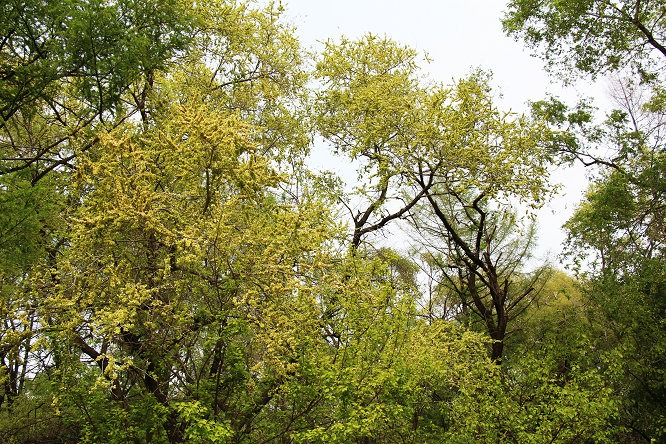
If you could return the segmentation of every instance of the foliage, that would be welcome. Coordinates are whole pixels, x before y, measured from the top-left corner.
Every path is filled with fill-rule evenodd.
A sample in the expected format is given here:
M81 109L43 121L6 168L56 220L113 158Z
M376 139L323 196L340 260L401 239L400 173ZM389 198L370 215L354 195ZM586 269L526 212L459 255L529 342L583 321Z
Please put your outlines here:
M12 443L51 442L333 443L606 442L633 434L621 416L636 403L652 409L634 429L647 430L659 423L660 366L643 363L659 359L660 331L629 320L638 317L658 322L663 283L659 169L646 163L649 141L658 141L658 132L631 134L626 114L612 115L603 138L618 141L627 168L599 182L584 210L570 224L573 245L612 256L613 269L581 281L583 293L563 275L524 272L534 231L509 208L517 202L535 209L549 197L547 145L585 140L588 121L579 116L580 134L546 125L570 117L552 102L531 117L513 115L496 107L489 75L479 70L447 86L429 81L420 73L418 52L385 38L373 36L327 43L308 74L308 57L281 16L281 6L228 1L76 1L6 2L0 21L0 302L0 441ZM311 172L306 161L311 139L322 135L340 159L358 167L359 185L347 195L335 174ZM422 261L369 237L398 222L421 237ZM447 298L447 315L417 308L426 300L422 285L424 263L442 280L434 297ZM626 310L599 291L601 281L626 295ZM653 115L663 109L658 87L646 107ZM337 210L340 202L352 216L351 238ZM629 372L648 386L646 391L624 379Z
M662 320L664 312L664 135L663 80L660 76L666 56L664 45L664 8L660 3L643 1L533 2L513 1L504 23L507 32L523 37L530 46L544 45L544 56L551 65L558 60L565 60L584 73L612 73L619 76L611 85L617 108L608 113L604 122L596 125L589 106L583 105L572 111L555 99L535 104L536 112L547 117L556 129L552 139L555 150L566 160L578 160L589 166L598 166L595 178L584 200L566 226L569 233L568 250L584 283L584 295L595 315L590 326L600 333L589 340L597 350L619 358L614 373L608 377L620 406L618 440L628 442L664 440L664 324Z
M2 174L26 168L34 169L32 180L36 181L49 171L70 164L73 158L70 138L77 135L88 138L98 123L113 122L125 118L137 110L145 112L145 100L156 73L167 68L176 56L188 47L197 21L186 2L174 1L139 2L133 1L105 2L72 0L68 1L10 1L4 3L0 26L2 63L0 69L3 81L0 90L0 125Z
M508 5L508 11L503 21L505 32L525 41L528 46L539 50L546 61L549 70L557 72L564 78L574 76L581 72L594 76L623 69L629 65L647 79L659 75L663 65L659 60L666 56L665 38L666 24L662 3L637 0L608 1L604 0L571 0L559 1L511 0Z

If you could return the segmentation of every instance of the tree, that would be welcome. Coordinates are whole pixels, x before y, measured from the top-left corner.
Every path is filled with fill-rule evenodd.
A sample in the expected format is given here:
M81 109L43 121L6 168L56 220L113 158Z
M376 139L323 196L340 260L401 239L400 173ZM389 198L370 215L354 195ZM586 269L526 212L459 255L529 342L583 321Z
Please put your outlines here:
M646 78L658 77L666 54L666 25L663 5L659 2L636 0L611 1L601 0L578 1L574 0L558 1L511 0L508 5L508 10L503 22L505 32L525 41L528 46L540 50L549 70L566 77L574 76L579 72L594 76L620 70L627 66L640 73Z
M307 275L295 262L313 260L315 248L297 246L306 232L309 242L322 242L329 226L321 206L302 191L296 196L282 174L286 159L300 161L307 142L292 109L286 106L284 97L300 87L298 46L288 30L278 22L276 9L254 10L244 5L207 4L191 11L183 4L136 5L124 4L62 4L22 10L8 4L11 14L34 15L20 31L35 36L35 51L67 36L65 52L35 53L22 70L54 68L60 75L51 79L42 71L9 78L5 91L7 118L3 123L7 153L31 140L41 143L62 133L69 135L46 150L30 145L30 156L3 160L3 250L23 252L2 263L3 329L1 344L3 400L0 433L4 439L43 440L56 436L65 441L106 439L159 441L178 441L210 426L222 437L246 434L285 377L290 358L277 357L290 345L274 334L286 318L303 329L316 315L304 310L307 321L299 323L286 308L298 293L299 274ZM18 31L8 28L3 48L18 57ZM67 50L92 57L70 73ZM136 25L138 43L128 42L134 28L118 23L138 17L150 21ZM86 32L112 33L121 29L122 40L105 34L99 43ZM203 57L220 62L215 71L199 61ZM201 25L195 39L186 32L194 22ZM20 97L12 92L24 88L35 93ZM92 47L75 48L89 37ZM109 20L109 26L90 27L102 20ZM31 84L40 80L48 81L49 88ZM285 270L268 267L273 261ZM135 112L141 119L126 119ZM175 55L183 63L172 65ZM281 239L270 234L279 229Z
M135 111L147 112L145 100L157 74L165 69L177 54L186 50L192 38L196 21L187 4L174 1L160 2L136 2L132 1L108 2L74 0L67 2L49 1L5 2L0 23L1 54L0 123L3 167L0 173L5 174L29 167L34 171L32 180L36 181L55 168L69 165L75 157L69 142L72 137L91 132L100 122L122 120ZM21 129L28 131L28 135L18 133Z
M75 377L96 395L86 401L79 390L58 395L53 403L68 411L70 421L85 412L91 415L81 433L100 438L111 432L126 440L143 436L179 442L187 432L187 403L203 402L202 419L214 421L225 435L250 435L253 422L291 373L301 341L308 341L317 330L305 279L322 239L312 235L317 231L325 234L322 209L304 204L296 211L272 197L267 190L282 180L249 140L250 127L233 116L224 116L190 106L174 106L167 119L148 132L127 126L101 139L99 149L80 159L79 182L83 202L68 221L68 245L51 268L44 268L33 284L40 293L39 313L44 346L49 349L59 373L52 378L57 387L70 385ZM108 391L113 409L104 411L103 394ZM147 425L139 422L148 415L154 419Z
M617 432L618 439L629 442L663 440L664 408L663 359L655 357L663 355L664 236L663 216L664 186L664 84L661 75L666 57L664 46L664 6L658 2L631 1L623 2L590 1L586 2L533 2L513 1L504 22L506 31L522 38L531 46L544 45L543 56L555 70L554 60L564 60L577 68L565 77L598 72L619 75L613 86L617 109L610 111L601 125L594 124L589 106L571 110L557 100L536 103L536 111L550 119L555 129L553 140L555 150L566 160L578 160L589 166L596 166L598 173L585 199L567 225L569 254L579 263L586 297L599 311L595 321L603 331L594 347L614 352L623 357L615 377L611 376L622 411Z
M664 365L661 358L665 345L663 316L666 311L664 300L664 249L662 208L663 200L660 193L634 185L621 173L612 171L591 187L586 199L567 223L570 254L582 261L584 255L595 260L585 262L589 268L582 275L587 282L586 295L599 311L594 323L605 332L599 336L598 349L614 350L622 356L622 367L615 383L622 400L624 413L621 425L627 429L626 439L639 440L660 439L665 416L663 408L665 388L663 383Z
M487 332L493 340L491 358L499 362L504 354L506 340L516 328L511 326L540 294L541 281L547 278L547 266L542 266L528 274L524 269L530 260L530 253L535 237L533 226L528 226L525 232L521 231L514 214L501 209L491 210L487 208L488 203L480 200L468 207L469 200L454 195L434 199L434 208L422 207L413 216L413 222L420 237L419 242L424 250L423 259L433 281L432 298L423 314L431 319L440 317L457 321L476 329Z
M494 341L491 356L496 361L501 360L509 318L522 310L533 288L529 285L521 289L513 281L527 257L531 242L529 230L521 240L519 235L512 239L508 235L517 222L510 212L499 208L509 204L510 199L524 200L530 205L536 205L547 193L547 176L545 165L547 157L543 155L541 123L519 118L514 120L494 108L486 79L477 75L459 82L449 95L449 120L439 121L442 137L438 143L414 160L418 169L413 172L414 180L425 194L425 203L414 219L415 226L424 236L427 245L442 256L441 271L464 306L478 315L486 326L486 330Z
M360 202L342 201L352 218L354 224L351 244L356 250L360 245L363 237L386 226L390 222L403 218L422 196L422 192L404 195L405 185L409 186L405 161L409 151L426 142L421 137L429 120L421 121L426 115L427 90L420 86L418 77L417 52L388 39L369 34L356 42L344 39L336 43L329 41L317 64L315 75L323 84L323 89L315 97L315 128L332 146L336 153L359 165L357 170L360 183L352 197L358 198Z
M377 181L370 186L369 205L354 217L353 245L358 245L362 234L379 229L392 220L404 217L421 200L426 200L442 227L441 231L454 245L446 257L456 256L468 275L471 288L476 288L476 278L491 292L494 303L486 309L485 303L477 305L493 339L498 341L493 353L495 359L501 358L501 346L506 328L506 290L497 273L497 262L489 256L495 233L486 226L487 209L483 208L488 200L511 195L537 201L543 197L546 188L544 158L540 149L540 125L523 119L512 121L492 105L487 80L481 72L450 87L419 85L415 53L390 41L368 36L357 42L342 40L336 47L329 43L318 68L319 75L327 82L319 97L319 128L337 150L355 159L364 159L360 169L365 176ZM389 210L385 209L391 189L400 203ZM439 199L450 199L451 212L440 207ZM375 223L369 221L376 211L384 211ZM467 215L468 222L453 221L459 215ZM523 296L516 296L516 305Z
M584 370L558 374L565 350L555 347L560 339L516 314L533 314L531 303L536 280L521 271L532 238L515 231L517 219L507 204L539 205L548 194L545 143L560 136L542 120L503 112L494 103L487 74L477 72L448 86L425 81L418 70L416 51L376 36L327 44L313 72L321 84L312 90L294 31L282 22L280 5L255 6L222 0L202 3L60 2L7 3L2 19L0 103L3 163L0 172L0 315L0 440L13 444L35 442L137 442L302 443L459 442L608 440L608 419L615 411L596 365L576 355ZM463 308L483 322L479 329L458 317L439 319L416 310L421 297L417 263L396 249L370 242L369 235L401 220L409 221L431 245L429 255ZM313 135L323 135L342 157L358 165L362 184L347 196L338 192L338 178L309 171L305 158ZM341 202L351 215L354 229L350 238L333 207ZM525 329L505 354L509 322ZM544 325L559 322L559 312L537 312ZM542 332L548 346L530 348ZM571 344L595 351L585 340Z
M0 274L3 283L0 292L4 330L0 337L0 377L3 387L0 402L9 408L18 397L31 388L29 380L50 358L35 347L38 337L33 333L43 324L36 311L41 301L30 289L32 270L40 265L53 264L67 241L61 230L67 206L73 204L70 181L76 155L73 140L77 140L76 148L84 151L96 143L96 131L107 121L118 123L143 106L139 98L147 93L155 73L166 68L176 54L184 50L191 39L193 16L178 2L12 2L3 3L0 21L0 156L0 199L3 215L0 224Z

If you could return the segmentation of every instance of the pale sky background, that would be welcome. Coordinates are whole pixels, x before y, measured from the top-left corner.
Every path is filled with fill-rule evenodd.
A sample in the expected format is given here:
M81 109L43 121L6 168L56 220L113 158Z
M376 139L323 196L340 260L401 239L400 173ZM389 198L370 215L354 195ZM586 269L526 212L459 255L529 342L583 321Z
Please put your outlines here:
M501 103L505 108L524 113L527 101L544 99L547 94L553 94L571 103L584 96L594 96L604 101L607 87L603 79L596 84L584 82L577 87L564 87L545 73L541 60L532 56L522 43L504 35L500 21L507 3L502 0L383 0L282 0L287 20L294 25L304 47L318 50L327 39L336 40L343 35L349 38L357 38L369 32L388 37L428 54L431 62L422 64L423 69L436 81L449 83L468 74L475 68L493 71L493 85L502 96ZM556 263L565 236L560 227L570 216L586 190L583 168L555 171L554 182L564 185L560 195L538 213L539 237L537 255L543 257L547 255ZM325 161L325 169L343 173L344 164L330 165L330 158Z

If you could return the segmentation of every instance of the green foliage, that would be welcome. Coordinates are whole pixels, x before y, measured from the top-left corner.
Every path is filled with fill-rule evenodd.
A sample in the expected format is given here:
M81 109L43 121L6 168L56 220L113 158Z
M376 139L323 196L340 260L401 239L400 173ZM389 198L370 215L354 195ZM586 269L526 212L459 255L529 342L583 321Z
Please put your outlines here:
M229 441L233 433L230 429L228 425L210 420L206 418L207 409L201 405L197 400L192 402L180 402L175 404L175 408L181 419L186 425L184 433L184 437L189 443L198 444L203 444L207 443L214 444L225 443Z
M519 409L520 437L517 442L531 442L529 437L533 432L555 442L566 442L577 439L589 439L595 442L616 442L618 429L613 426L620 415L620 403L613 393L613 387L620 365L617 361L618 356L611 352L601 351L595 339L604 334L593 322L595 314L585 303L585 298L576 281L562 272L555 271L541 290L541 296L515 324L515 332L509 339L506 371L511 394Z
M626 0L615 2L600 0L571 0L559 1L511 0L508 5L508 11L503 21L504 28L506 32L524 40L529 47L539 49L550 70L558 73L565 78L570 78L581 72L592 75L616 71L630 65L646 79L659 75L662 60L666 55L664 32L666 28L662 5L658 2L646 2L638 0Z
M654 135L628 130L630 114L613 113L601 137L615 140L631 172L601 181L571 227L580 248L601 248L624 273L599 275L585 300L565 278L522 273L534 232L503 206L517 200L536 208L549 196L546 149L566 134L546 127L546 123L588 125L587 113L568 112L554 101L538 107L534 117L516 116L497 109L487 73L477 72L448 86L428 82L421 76L417 51L377 36L327 43L312 72L320 84L314 87L303 65L307 59L277 6L221 1L75 1L7 2L0 17L0 208L0 441L12 443L49 442L249 443L268 442L334 443L605 442L628 435L621 415L634 404L653 409L637 427L646 430L658 423L661 367L644 365L638 355L656 361L662 348L659 330L628 321L635 316L657 322L663 310L662 224L658 219L661 158L647 156ZM436 241L425 262L458 281L436 296L461 288L453 305L483 311L484 329L469 324L470 316L442 316L416 309L424 301L419 263L392 248L361 241L396 220L407 218ZM337 155L359 166L360 185L346 197L339 177L309 171L306 161L310 140L317 133L330 142ZM597 285L602 281L626 296L626 309L607 303ZM334 207L342 200L355 224L351 243ZM658 88L645 110L658 114L663 109ZM638 250L644 257L631 263L641 277L632 277L625 266ZM623 380L628 372L638 376L649 391ZM550 292L548 285L566 287L570 298ZM634 357L631 364L617 363L621 354ZM465 305L468 289L480 298ZM582 307L602 314L596 322ZM635 222L644 228L636 243Z
M506 31L524 39L529 46L541 48L550 67L570 78L581 72L594 75L598 73L620 73L631 76L615 81L613 89L618 108L609 112L601 125L595 124L588 109L584 105L571 113L557 100L538 103L534 111L547 116L557 130L553 132L553 147L566 160L578 160L589 166L599 166L598 173L584 200L566 226L569 232L567 247L583 280L584 298L591 311L589 328L596 334L588 334L586 341L607 360L617 359L613 365L587 363L582 368L608 368L613 370L603 375L621 412L616 418L616 439L623 442L663 441L664 437L664 344L664 205L664 138L661 130L664 120L662 72L666 55L664 43L664 8L660 2L626 1L544 2L512 1L504 23ZM577 70L561 70L554 64L560 61Z
M0 90L0 111L3 125L17 112L25 113L43 105L56 105L61 97L61 88L67 84L74 99L79 100L96 115L102 118L103 114L113 110L128 87L142 76L165 68L167 63L177 52L185 50L190 40L195 23L187 5L179 1L139 2L131 0L112 2L70 0L72 1L31 1L27 2L9 1L4 3L0 31L3 40L1 69L4 84Z
M605 329L596 346L602 349L613 350L622 359L616 382L616 395L621 398L624 414L620 422L626 430L625 439L663 439L664 405L663 362L659 357L664 351L663 334L664 251L663 182L664 163L663 139L656 129L663 118L663 112L656 108L627 100L624 109L610 113L600 140L618 154L612 160L598 163L607 167L590 188L584 201L566 225L569 235L567 246L581 272L589 281L586 291L587 297L597 307L599 328ZM635 94L636 89L626 89L628 93Z

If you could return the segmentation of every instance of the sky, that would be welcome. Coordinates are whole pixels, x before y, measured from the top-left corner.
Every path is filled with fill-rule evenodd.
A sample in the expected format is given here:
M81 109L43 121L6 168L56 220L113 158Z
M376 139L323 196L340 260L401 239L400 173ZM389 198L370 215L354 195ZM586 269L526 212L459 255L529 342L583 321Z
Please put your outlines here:
M433 80L449 83L468 74L477 67L493 72L493 86L501 95L500 104L508 110L524 113L528 101L540 100L551 94L573 104L578 98L592 96L604 101L606 85L602 81L596 84L584 82L577 86L565 87L546 73L541 60L532 56L523 43L503 34L501 21L507 3L502 0L382 0L282 0L282 5L286 8L285 19L295 26L302 45L311 49L321 49L322 43L330 39L336 40L343 35L348 38L358 38L369 32L381 36L385 35L400 43L408 45L427 55L431 61L421 65ZM537 218L539 222L537 256L557 261L565 235L561 226L571 215L587 187L583 167L569 169L559 169L553 172L554 182L563 185L559 195L540 211ZM330 165L331 158L322 157L321 162L326 164L326 168L345 175L343 171Z

